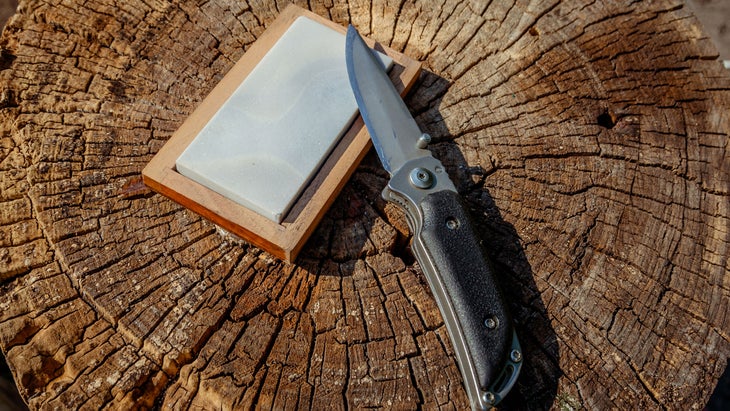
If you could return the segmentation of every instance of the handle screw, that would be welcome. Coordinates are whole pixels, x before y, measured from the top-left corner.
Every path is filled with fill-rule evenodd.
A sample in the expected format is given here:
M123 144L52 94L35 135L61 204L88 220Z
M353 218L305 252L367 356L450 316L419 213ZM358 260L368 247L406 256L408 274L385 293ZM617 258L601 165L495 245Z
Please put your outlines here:
M498 320L497 319L493 317L488 317L490 318L485 319L484 323L485 327L486 327L491 330L497 328L498 324Z
M522 358L522 355L520 351L518 350L512 350L510 354L510 359L514 362L516 363L521 362Z
M448 229L453 230L457 229L459 226L460 225L458 220L457 219L453 217L450 217L446 219L446 226Z

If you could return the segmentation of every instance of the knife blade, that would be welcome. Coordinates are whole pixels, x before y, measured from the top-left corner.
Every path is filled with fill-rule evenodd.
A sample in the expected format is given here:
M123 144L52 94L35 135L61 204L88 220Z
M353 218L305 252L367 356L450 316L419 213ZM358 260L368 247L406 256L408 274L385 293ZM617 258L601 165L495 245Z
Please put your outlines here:
M413 238L411 246L414 254L425 275L446 325L471 405L474 410L488 409L500 402L515 384L522 365L522 352L494 272L464 204L440 161L433 157L427 146L431 138L422 132L379 61L353 26L349 26L346 37L346 62L350 83L361 114L382 164L391 177L382 194L384 199L401 207L405 212Z

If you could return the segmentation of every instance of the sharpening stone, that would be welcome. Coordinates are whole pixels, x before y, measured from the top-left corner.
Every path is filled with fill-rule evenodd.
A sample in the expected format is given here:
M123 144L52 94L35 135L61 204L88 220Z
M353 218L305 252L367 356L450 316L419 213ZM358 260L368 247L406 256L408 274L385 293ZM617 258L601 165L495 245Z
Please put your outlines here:
M176 161L177 172L276 222L280 223L356 115L358 109L349 83L345 61L345 35L305 17L298 17L209 121ZM393 60L382 53L378 53L384 65L389 68Z

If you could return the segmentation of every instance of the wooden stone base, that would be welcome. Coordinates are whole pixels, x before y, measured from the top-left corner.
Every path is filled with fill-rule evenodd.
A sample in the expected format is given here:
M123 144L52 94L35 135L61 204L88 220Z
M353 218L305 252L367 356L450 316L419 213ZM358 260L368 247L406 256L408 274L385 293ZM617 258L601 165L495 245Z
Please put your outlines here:
M275 222L182 174L175 167L178 158L192 142L202 129L296 19L304 16L344 34L346 28L303 9L290 4L235 65L181 126L142 171L145 184L201 215L237 236L285 261L293 261L361 160L372 145L368 134L360 117L353 122L333 149L285 217L282 222ZM378 45L380 50L394 60L394 66L391 75L397 88L405 95L416 80L420 71L420 64L401 53ZM272 185L271 190L278 189Z

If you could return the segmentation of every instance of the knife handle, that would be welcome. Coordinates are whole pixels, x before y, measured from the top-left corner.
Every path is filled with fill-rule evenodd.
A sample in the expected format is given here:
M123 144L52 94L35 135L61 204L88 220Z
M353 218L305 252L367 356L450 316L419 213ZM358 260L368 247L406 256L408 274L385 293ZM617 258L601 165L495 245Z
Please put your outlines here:
M414 233L412 248L428 280L444 319L452 342L473 409L488 409L502 399L515 383L521 367L522 354L493 269L484 251L481 241L458 193L449 189L426 194L419 203L422 225L412 221Z

